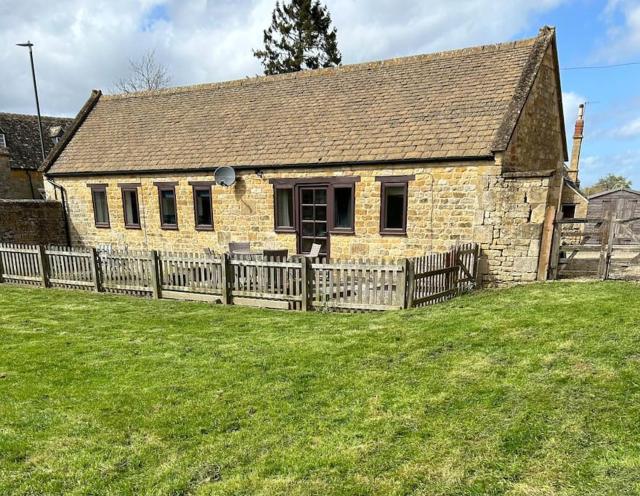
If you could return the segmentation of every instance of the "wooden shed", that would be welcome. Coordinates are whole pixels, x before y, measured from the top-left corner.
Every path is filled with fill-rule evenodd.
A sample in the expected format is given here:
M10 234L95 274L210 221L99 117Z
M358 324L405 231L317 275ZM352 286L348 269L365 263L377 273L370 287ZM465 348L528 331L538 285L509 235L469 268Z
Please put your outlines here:
M625 188L615 189L595 194L590 196L587 217L594 219L599 219L606 218L611 210L614 214L614 217L618 219L629 219L635 217L640 217L640 192ZM619 232L616 236L615 242L621 244L629 244L634 242L628 233ZM632 233L640 236L640 222L634 222L630 224Z

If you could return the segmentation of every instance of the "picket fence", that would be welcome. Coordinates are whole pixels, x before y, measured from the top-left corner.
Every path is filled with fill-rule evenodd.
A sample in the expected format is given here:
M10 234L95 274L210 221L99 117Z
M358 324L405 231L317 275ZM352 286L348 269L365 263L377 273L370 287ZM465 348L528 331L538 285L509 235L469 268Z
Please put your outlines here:
M272 258L223 254L202 254L128 250L118 251L82 247L0 244L0 282L78 289L172 299L181 299L298 310L359 311L398 309L428 305L444 301L474 288L477 284L479 249L476 244L459 245L447 252L405 259L395 263L372 260L347 261L343 260L309 259L304 257Z

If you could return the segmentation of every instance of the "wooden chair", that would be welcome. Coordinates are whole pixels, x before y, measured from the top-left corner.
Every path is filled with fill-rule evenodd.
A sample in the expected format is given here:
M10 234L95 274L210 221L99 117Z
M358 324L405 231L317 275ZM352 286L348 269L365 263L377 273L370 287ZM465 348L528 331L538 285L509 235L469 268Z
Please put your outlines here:
M318 257L320 255L321 245L316 243L313 243L311 249L309 253L305 255L307 258L311 258L314 259Z
M232 254L243 253L247 254L246 253L250 251L250 242L230 242L229 245L229 252Z
M271 259L286 260L288 257L288 250L284 249L263 249L263 257L266 259Z

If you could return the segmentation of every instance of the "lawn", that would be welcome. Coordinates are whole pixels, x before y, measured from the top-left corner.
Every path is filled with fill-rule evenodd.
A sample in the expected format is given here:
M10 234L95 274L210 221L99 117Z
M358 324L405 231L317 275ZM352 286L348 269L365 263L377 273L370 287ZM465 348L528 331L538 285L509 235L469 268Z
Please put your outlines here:
M0 494L165 494L358 495L363 494L486 495L611 495L640 494L640 286L630 282L540 284L478 293L427 309L358 315L307 314L179 302L158 301L57 290L45 290L0 286Z

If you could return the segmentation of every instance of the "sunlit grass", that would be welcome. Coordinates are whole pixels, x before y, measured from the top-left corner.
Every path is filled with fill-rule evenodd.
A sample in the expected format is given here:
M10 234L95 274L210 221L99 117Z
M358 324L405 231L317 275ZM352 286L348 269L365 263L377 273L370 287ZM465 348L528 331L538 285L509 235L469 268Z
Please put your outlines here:
M540 284L506 290L482 292L427 309L379 314L339 315L271 311L0 286L0 494L404 494L615 495L640 493L640 285L609 282L586 284Z

